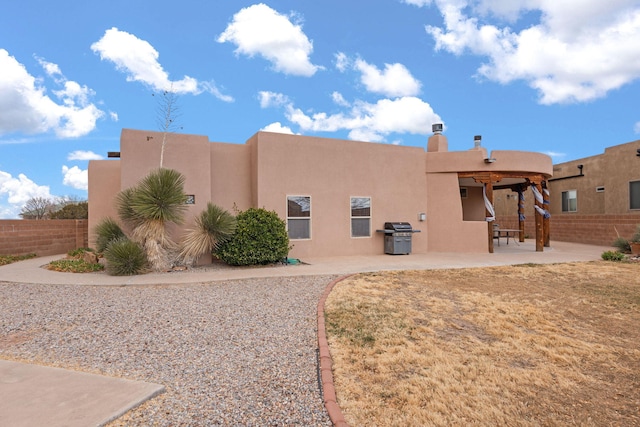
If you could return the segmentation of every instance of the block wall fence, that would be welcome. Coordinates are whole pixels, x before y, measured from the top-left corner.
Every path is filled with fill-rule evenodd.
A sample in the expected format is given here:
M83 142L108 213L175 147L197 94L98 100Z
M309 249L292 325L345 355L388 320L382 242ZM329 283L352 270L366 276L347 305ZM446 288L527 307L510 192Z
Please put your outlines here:
M44 256L62 254L74 249L88 246L88 220L0 220L0 255L23 255L34 253L38 256Z
M613 241L619 236L629 239L635 232L637 225L640 225L640 213L636 214L608 214L586 215L572 214L552 215L550 219L550 240L597 245L604 246L611 246ZM518 216L496 216L496 222L503 228L518 228ZM525 221L525 235L531 237L535 236L535 221L530 214Z

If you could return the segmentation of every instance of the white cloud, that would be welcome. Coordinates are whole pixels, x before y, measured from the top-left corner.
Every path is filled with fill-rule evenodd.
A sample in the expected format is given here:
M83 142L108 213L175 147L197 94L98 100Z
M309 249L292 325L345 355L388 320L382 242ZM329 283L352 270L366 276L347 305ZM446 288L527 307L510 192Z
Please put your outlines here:
M430 0L403 0L404 3L420 7L429 5L433 2Z
M609 2L598 0L582 0L579 5L574 2L563 2L548 0L522 0L518 1L482 0L475 2L468 0L436 0L436 4L444 16L444 27L427 26L426 31L436 40L436 50L445 50L457 55L467 52L489 59L477 70L480 76L504 84L523 79L540 94L540 103L545 104L584 102L603 97L610 91L618 88L640 77L640 45L636 42L640 37L640 8L636 0L613 0ZM519 31L480 21L484 16L492 16L514 21L523 14L531 11L540 13L540 21ZM417 5L428 5L430 2L410 1ZM475 12L479 17L470 17Z
M640 121L639 121L635 123L634 128L634 132L638 134L640 134Z
M361 81L370 92L381 94L389 97L406 96L415 96L420 92L421 84L418 80L414 78L405 66L399 63L391 64L386 64L383 71L361 59L355 61L354 67L363 74L361 76Z
M335 59L336 67L340 72L344 72L349 68L351 67L351 61L344 52L339 52L335 54Z
M331 96L334 103L340 106L346 107L350 106L350 103L344 98L342 94L336 91L334 91Z
M131 34L114 27L107 30L101 39L91 45L92 52L100 55L101 59L113 62L118 70L127 74L127 81L134 81L143 83L158 91L172 90L179 94L192 94L196 95L206 91L226 102L230 102L234 99L222 94L212 82L200 82L191 76L185 76L180 80L170 80L169 75L158 61L159 53L150 43Z
M287 119L296 124L303 130L330 132L341 130L348 130L350 139L380 142L385 140L388 135L395 133L427 134L430 130L433 123L441 123L442 119L433 110L429 104L416 97L404 97L395 99L383 99L374 104L357 101L347 114L340 113L331 115L324 113L316 113L310 116L291 105L287 106L286 113Z
M82 161L95 160L102 160L104 157L100 155L91 151L76 150L68 154L67 160L71 161L76 160Z
M118 113L111 111L110 110L109 115L112 121L117 122L119 121Z
M283 106L288 104L291 102L287 96L283 94L267 91L261 91L257 94L259 99L261 108L266 108L270 107Z
M566 153L562 153L551 151L547 151L543 153L554 159L561 159L565 157L566 155Z
M46 94L42 79L37 79L28 72L24 65L20 63L5 50L0 49L0 104L0 134L19 132L30 134L43 133L53 131L58 137L76 137L83 136L95 129L97 120L105 114L93 104L89 102L89 98L93 95L93 91L87 87L65 78L57 65L38 59L45 68L47 74L55 77L56 85L63 85L61 89L52 92L61 101L60 105Z
M9 205L4 204L0 205L0 218L17 218L22 208L30 198L39 197L50 199L51 197L49 186L44 186L38 185L23 174L19 174L17 178L6 172L0 170L0 204L5 197Z
M63 184L71 187L75 189L88 190L88 170L81 170L78 166L74 166L70 168L66 166L62 166Z
M279 122L275 122L268 125L261 129L262 131L278 133L287 134L294 134L294 133L289 127L285 126L284 126Z
M266 5L261 3L244 8L235 14L231 22L217 40L221 43L230 42L237 46L235 53L249 56L260 55L272 63L275 71L293 75L306 76L312 76L320 67L311 63L309 57L313 50L313 45L302 30L302 26L290 20L295 17L281 14Z

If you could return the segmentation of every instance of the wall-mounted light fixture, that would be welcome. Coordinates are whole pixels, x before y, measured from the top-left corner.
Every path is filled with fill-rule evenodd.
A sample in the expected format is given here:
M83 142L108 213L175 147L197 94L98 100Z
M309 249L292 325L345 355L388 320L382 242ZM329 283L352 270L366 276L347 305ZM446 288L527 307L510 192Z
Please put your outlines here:
M437 134L441 134L443 131L443 124L441 123L434 123L436 124L432 124L432 132L437 135Z
M638 149L637 150L637 154L636 154L639 158L640 156L640 148Z
M584 165L580 164L578 165L577 166L578 170L579 169L581 177L583 174L583 169Z
M426 213L419 213L418 219L420 220L418 221L425 221L426 219Z

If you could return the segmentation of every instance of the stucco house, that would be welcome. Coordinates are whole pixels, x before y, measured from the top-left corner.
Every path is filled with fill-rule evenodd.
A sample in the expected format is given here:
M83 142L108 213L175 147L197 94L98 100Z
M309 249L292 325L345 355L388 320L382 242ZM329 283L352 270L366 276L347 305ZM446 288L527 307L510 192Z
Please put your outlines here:
M490 221L493 188L505 185L539 185L552 175L552 160L544 154L518 151L494 151L490 153L478 143L467 151L449 152L446 136L441 133L442 125L434 125L434 133L423 148L264 132L258 132L243 144L212 142L204 135L167 134L163 166L180 171L186 177L185 190L190 198L184 229L192 225L194 218L210 201L230 211L259 207L274 211L287 222L292 248L290 256L299 258L314 257L384 254L384 233L378 232L388 222L407 222L418 232L411 234L411 253L444 252L493 252L493 237ZM114 200L118 192L134 185L152 170L159 167L163 134L159 132L122 129L119 152L110 153L111 159L89 162L89 228L92 242L95 238L90 231L105 216L117 217Z

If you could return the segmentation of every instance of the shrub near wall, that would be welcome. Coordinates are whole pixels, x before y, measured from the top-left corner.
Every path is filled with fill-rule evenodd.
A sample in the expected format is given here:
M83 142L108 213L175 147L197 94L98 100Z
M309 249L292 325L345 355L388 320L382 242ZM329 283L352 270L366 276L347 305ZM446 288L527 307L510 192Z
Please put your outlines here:
M32 253L42 256L62 254L74 249L88 246L88 220L0 220L0 255L24 255Z

